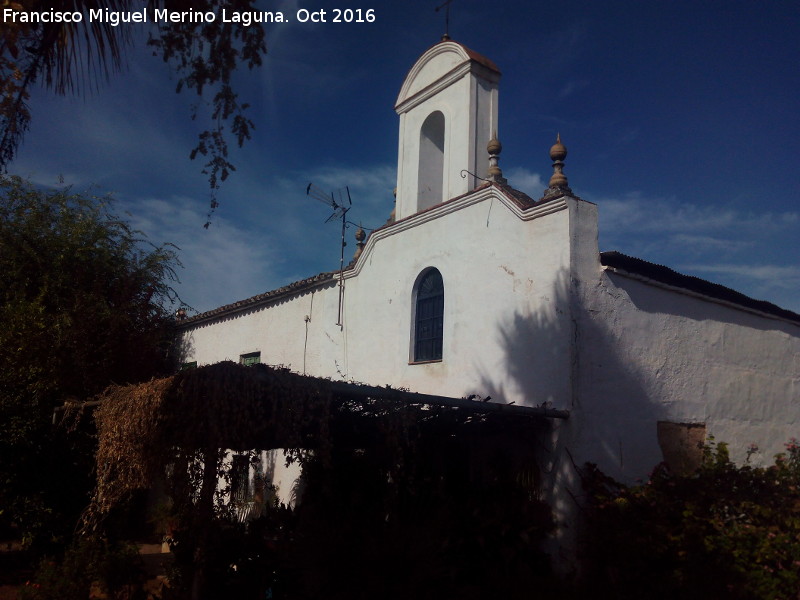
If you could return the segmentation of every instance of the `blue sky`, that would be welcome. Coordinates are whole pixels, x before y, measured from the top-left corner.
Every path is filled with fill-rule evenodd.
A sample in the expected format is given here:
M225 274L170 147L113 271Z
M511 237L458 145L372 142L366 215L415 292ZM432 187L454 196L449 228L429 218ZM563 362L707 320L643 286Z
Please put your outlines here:
M501 167L512 185L538 198L551 172L548 151L558 131L569 150L565 170L575 194L599 205L601 250L617 250L725 285L800 313L800 4L795 1L643 2L555 2L453 0L450 24L451 38L492 59L503 73L500 88ZM372 24L268 24L269 53L262 68L241 76L238 87L256 125L252 140L232 155L238 170L219 191L220 206L209 229L204 229L209 192L199 162L187 158L202 124L188 119L194 96L174 93L174 75L142 45L129 52L127 70L86 98L61 98L39 89L33 96L33 124L11 171L48 186L62 178L77 190L114 193L121 211L154 242L171 241L181 248L180 294L187 303L202 312L338 266L340 232L324 206L304 196L308 182L330 190L349 185L353 199L351 219L372 228L383 225L391 210L395 181L398 119L392 107L409 67L444 31L444 15L433 11L440 1L267 0L260 8L293 14L299 9L363 8L376 11ZM352 228L348 230L347 257L355 249ZM127 25L144 37L145 25Z

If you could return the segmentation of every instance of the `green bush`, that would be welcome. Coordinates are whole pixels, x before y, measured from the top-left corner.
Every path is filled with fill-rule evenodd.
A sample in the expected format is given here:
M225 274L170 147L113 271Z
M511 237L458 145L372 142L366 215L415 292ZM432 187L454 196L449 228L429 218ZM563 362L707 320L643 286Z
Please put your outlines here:
M716 598L777 600L797 598L800 590L800 444L793 438L770 467L737 466L730 461L726 444L712 442L706 447L704 463L693 476L676 476L664 465L657 467L646 484L629 487L617 483L600 472L595 465L587 465L584 482L591 501L587 515L584 551L587 584L591 585L593 598L680 598L685 599Z

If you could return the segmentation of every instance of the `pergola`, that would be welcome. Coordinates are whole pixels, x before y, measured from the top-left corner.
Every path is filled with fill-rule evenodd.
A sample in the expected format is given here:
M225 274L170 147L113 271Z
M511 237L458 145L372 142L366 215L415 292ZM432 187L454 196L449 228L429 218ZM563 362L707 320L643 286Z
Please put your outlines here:
M173 501L180 502L200 553L190 560L196 566L192 597L203 598L202 555L214 545L207 533L218 509L220 477L225 473L225 461L229 451L250 452L284 448L312 456L313 472L340 488L322 504L355 489L360 503L366 490L395 486L387 498L364 506L370 515L399 494L405 499L391 509L401 521L422 513L408 507L421 502L420 510L427 514L435 504L445 519L460 519L457 526L495 528L494 519L503 518L497 535L513 544L521 544L516 528L547 531L550 515L537 498L538 474L535 457L554 420L567 419L570 413L545 406L534 407L495 403L489 399L452 397L416 393L400 389L339 382L296 374L285 368L225 362L182 371L169 377L136 385L113 387L84 407L92 406L98 427L97 486L85 526L94 531L111 511L133 491L149 487L170 472ZM387 525L381 519L373 529L359 530L381 532ZM317 478L316 491L325 490L328 485ZM486 509L484 520L476 520L477 511ZM420 522L410 522L413 531L420 531ZM426 527L438 527L436 519L422 529L432 535ZM504 504L498 509L493 498Z

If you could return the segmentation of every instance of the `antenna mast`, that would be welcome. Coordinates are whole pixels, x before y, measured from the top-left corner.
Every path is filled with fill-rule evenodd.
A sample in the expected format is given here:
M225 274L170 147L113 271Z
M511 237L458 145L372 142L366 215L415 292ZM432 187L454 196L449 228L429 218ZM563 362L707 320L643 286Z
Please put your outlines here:
M352 201L350 196L349 187L345 186L347 205L344 204L342 189L338 190L339 203L336 200L335 194L331 192L330 196L311 183L309 183L306 191L307 195L327 205L333 209L333 213L324 221L327 223L337 218L341 217L341 248L339 278L339 291L337 321L337 325L343 327L343 302L344 286L343 282L344 250L346 243L345 237L346 231L346 215L352 206Z
M446 0L434 10L438 12L443 8L445 8L445 33L442 37L442 40L445 41L450 39L449 32L449 25L450 5L453 0Z

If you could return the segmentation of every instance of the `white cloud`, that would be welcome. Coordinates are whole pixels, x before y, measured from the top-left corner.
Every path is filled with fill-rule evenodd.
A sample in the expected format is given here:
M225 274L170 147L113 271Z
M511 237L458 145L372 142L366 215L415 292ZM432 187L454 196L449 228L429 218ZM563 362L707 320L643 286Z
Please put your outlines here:
M129 222L136 228L144 232L152 243L171 242L180 249L179 256L184 268L179 271L180 283L176 288L182 300L201 312L258 294L278 286L272 267L276 256L271 240L260 235L258 231L248 230L233 224L220 217L215 217L212 227L204 230L204 202L185 197L147 198L120 204L124 208L132 209Z
M796 265L771 264L760 262L756 257L752 262L740 263L689 263L680 265L679 269L717 282L737 290L757 299L767 300L784 308L800 313L800 268Z
M324 219L328 216L325 208L310 198L305 202L303 197L308 182L327 193L335 193L338 201L339 193L346 197L345 185L349 188L353 206L348 214L348 220L358 223L362 221L365 227L374 228L382 226L391 213L393 206L393 190L396 184L396 169L387 165L377 165L373 167L361 168L354 168L335 166L324 166L290 174L282 179L281 186L284 194L289 194L295 206L294 216L307 223L306 216L316 215Z
M611 199L597 201L600 210L601 228L607 231L666 232L683 232L716 230L727 227L736 222L738 216L732 211L725 211L715 207L703 207L690 204L682 204L674 200L647 200L634 193L621 200Z
M669 243L682 248L686 251L697 253L721 252L728 253L740 251L754 246L754 242L735 239L723 239L711 235L689 234L678 233L669 236Z
M675 199L644 199L637 193L631 193L623 199L601 199L597 201L599 209L602 230L616 234L630 232L645 233L678 233L686 235L701 232L741 232L746 231L760 234L768 230L772 231L783 230L800 222L800 217L797 212L747 212L734 209L723 209L718 206L696 204L680 202Z
M542 180L541 175L533 172L523 167L513 167L504 172L504 175L512 187L529 195L531 198L536 199L540 197L547 186Z
M216 212L208 229L203 228L207 207L206 200L181 196L126 199L120 206L130 211L132 225L146 233L152 242L170 241L180 247L180 256L185 268L181 270L179 292L186 302L201 312L262 293L321 272L340 268L341 229L338 223L324 223L332 211L304 194L310 180L324 190L333 191L349 184L354 205L347 218L356 223L363 221L365 228L382 226L392 209L391 192L395 182L394 168L380 165L373 168L350 169L328 166L301 172L283 174L265 189L262 182L248 179L236 179L223 202L223 209ZM355 248L353 237L356 228L349 225L346 234L345 262L349 261Z
M749 264L689 264L681 266L684 269L721 275L733 275L739 277L752 279L763 284L785 289L794 289L800 287L800 267L789 265Z
M622 199L601 199L597 201L600 220L600 245L602 250L614 249L649 261L673 267L680 271L706 278L756 298L766 299L792 310L799 310L800 269L781 248L796 248L796 240L800 238L800 215L794 211L757 211L681 202L675 199L647 199L633 192Z
M575 79L567 82L558 93L558 97L562 99L568 97L574 93L584 89L589 86L590 82L586 79Z
M308 176L315 185L332 190L340 189L347 185L352 192L361 192L365 198L372 199L378 196L383 196L387 193L391 193L396 184L396 170L388 166L378 166L371 168L352 168L327 166L308 172Z

